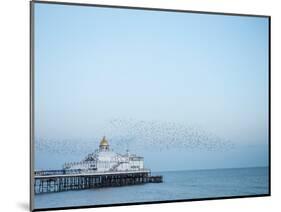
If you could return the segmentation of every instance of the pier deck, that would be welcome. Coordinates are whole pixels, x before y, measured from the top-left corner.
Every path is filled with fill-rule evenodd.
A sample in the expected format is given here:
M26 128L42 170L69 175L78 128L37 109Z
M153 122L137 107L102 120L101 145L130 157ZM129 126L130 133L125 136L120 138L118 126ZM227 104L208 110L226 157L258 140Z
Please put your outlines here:
M104 172L83 171L79 170L73 170L69 171L61 170L35 171L34 176L34 193L37 194L53 192L58 192L72 190L76 190L96 188L103 187L109 187L131 185L141 184L148 183L159 183L163 182L162 176L151 176L151 173L149 169L142 169L144 170L132 171Z

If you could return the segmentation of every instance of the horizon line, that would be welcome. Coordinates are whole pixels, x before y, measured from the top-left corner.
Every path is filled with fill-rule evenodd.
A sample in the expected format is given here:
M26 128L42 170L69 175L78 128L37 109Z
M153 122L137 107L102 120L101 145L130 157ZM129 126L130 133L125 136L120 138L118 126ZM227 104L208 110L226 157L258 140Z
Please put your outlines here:
M184 171L197 171L212 170L227 169L240 169L255 168L269 168L269 166L267 165L265 166L252 166L236 167L226 167L210 168L205 168L191 169L187 169L173 170L169 170L153 171L151 169L151 172L169 172Z

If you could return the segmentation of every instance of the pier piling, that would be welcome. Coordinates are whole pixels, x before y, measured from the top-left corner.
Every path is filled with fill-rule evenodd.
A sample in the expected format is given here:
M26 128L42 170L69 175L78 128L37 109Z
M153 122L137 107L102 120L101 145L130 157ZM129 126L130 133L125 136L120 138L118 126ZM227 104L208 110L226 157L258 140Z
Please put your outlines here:
M122 186L149 183L159 183L163 182L162 176L151 176L150 170L131 171L113 172L103 172L99 173L95 172L89 172L83 173L78 170L74 170L66 172L63 170L50 170L48 171L41 171L35 172L35 181L34 190L35 194L38 194L54 192L59 192L71 190L92 189L92 188L109 187Z

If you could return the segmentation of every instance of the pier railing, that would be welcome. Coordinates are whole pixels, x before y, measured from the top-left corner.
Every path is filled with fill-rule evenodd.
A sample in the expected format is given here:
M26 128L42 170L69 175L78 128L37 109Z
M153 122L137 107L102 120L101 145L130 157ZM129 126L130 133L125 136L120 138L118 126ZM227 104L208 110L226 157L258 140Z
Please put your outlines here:
M150 174L150 169L143 169L133 170L115 171L116 172L110 171L102 171L88 170L76 169L72 169L68 170L66 169L64 170L40 170L34 171L34 175L35 177L39 176L43 176L60 175L69 175L86 174L100 174L117 173L124 173L141 172L149 172Z

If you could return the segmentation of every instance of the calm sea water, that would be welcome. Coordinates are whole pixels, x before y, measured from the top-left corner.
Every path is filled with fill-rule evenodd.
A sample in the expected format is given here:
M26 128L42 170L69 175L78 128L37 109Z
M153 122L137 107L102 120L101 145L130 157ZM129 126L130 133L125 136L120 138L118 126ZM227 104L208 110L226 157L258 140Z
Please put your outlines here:
M35 195L35 208L69 207L74 206L99 205L104 204L125 203L151 201L176 200L181 199L190 199L214 197L239 196L243 195L268 194L268 167L263 167L261 168L246 168L224 169L205 170L185 171L156 172L152 174L162 174L164 178L164 183L148 184L119 187L103 188L55 193Z

